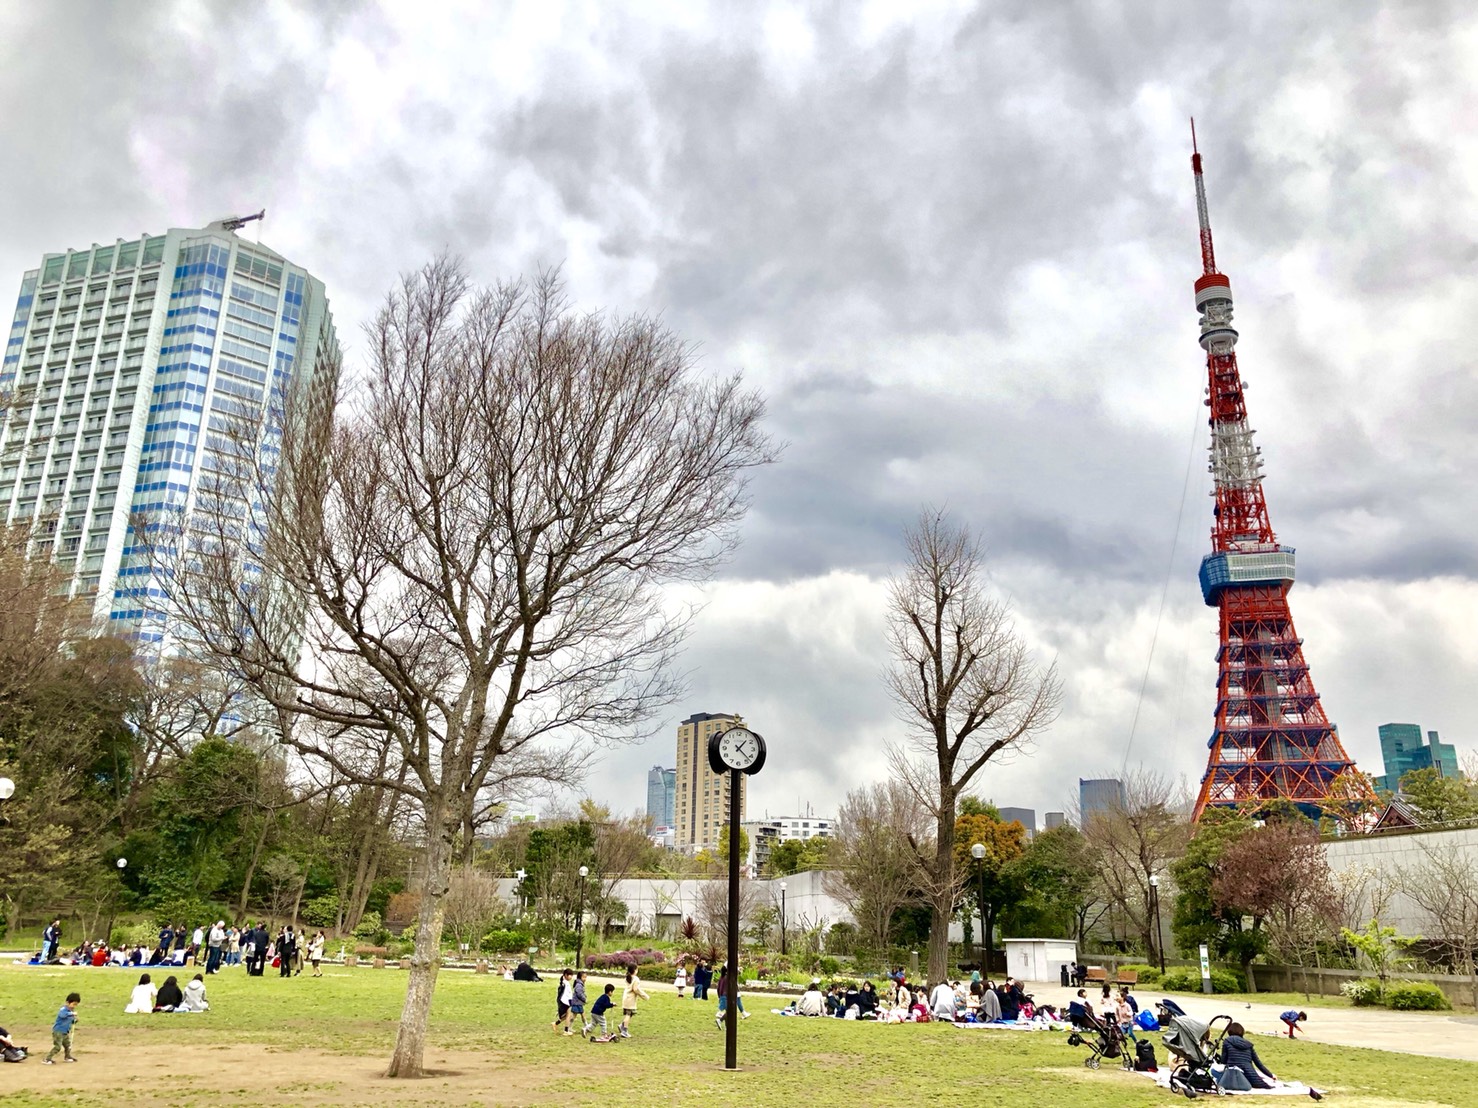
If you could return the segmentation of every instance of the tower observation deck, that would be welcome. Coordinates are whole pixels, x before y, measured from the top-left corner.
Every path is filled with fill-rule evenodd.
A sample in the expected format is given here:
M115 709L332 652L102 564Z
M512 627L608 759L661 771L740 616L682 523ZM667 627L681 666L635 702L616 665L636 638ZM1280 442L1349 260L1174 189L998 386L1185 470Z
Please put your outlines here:
M1288 594L1295 580L1295 550L1279 543L1272 528L1263 491L1261 454L1255 445L1235 352L1238 333L1232 325L1233 305L1230 279L1217 269L1199 152L1195 146L1193 125L1193 166L1203 268L1194 290L1208 375L1206 395L1211 433L1210 464L1215 502L1210 551L1202 560L1199 575L1204 601L1219 612L1218 678L1214 729L1193 816L1197 821L1209 806L1232 807L1286 799L1311 815L1345 815L1364 802L1375 802L1374 793L1345 751L1315 689L1289 609Z

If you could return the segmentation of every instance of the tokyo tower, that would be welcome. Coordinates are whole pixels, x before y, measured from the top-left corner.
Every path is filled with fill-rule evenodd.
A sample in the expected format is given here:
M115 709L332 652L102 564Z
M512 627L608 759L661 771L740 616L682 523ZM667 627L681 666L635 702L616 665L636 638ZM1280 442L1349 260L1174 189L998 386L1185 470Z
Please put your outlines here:
M1194 176L1204 274L1193 285L1200 322L1200 344L1207 353L1210 456L1215 502L1211 553L1202 559L1199 576L1205 604L1219 609L1220 637L1215 729L1208 743L1210 754L1192 818L1198 821L1208 807L1255 806L1271 800L1289 800L1310 815L1347 814L1362 801L1375 801L1374 794L1344 749L1321 704L1292 621L1287 597L1295 578L1295 549L1279 544L1270 523L1263 490L1260 451L1254 445L1235 353L1238 332L1232 327L1233 305L1229 279L1217 270L1199 153L1192 124Z

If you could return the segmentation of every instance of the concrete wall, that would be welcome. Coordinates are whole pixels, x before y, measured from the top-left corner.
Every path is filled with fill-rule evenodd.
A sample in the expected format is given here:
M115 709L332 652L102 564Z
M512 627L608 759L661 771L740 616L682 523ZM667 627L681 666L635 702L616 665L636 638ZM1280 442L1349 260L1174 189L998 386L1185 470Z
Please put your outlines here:
M627 929L635 933L650 933L661 925L674 926L687 916L700 917L700 890L714 881L726 882L727 877L678 879L634 878L616 882L611 894L628 905ZM823 872L808 871L775 879L745 879L745 884L754 890L760 903L780 908L781 901L780 882L785 882L785 910L787 930L793 932L820 926L827 928L838 922L854 922L849 908L826 891ZM498 881L498 895L509 903L515 899L516 880L504 877Z
M1378 912L1383 924L1396 927L1401 934L1434 937L1438 932L1437 924L1400 887L1403 876L1420 872L1430 857L1453 852L1478 861L1478 827L1450 830L1393 832L1333 839L1326 842L1326 854L1330 867L1338 879L1357 889L1360 908L1356 918L1367 919Z

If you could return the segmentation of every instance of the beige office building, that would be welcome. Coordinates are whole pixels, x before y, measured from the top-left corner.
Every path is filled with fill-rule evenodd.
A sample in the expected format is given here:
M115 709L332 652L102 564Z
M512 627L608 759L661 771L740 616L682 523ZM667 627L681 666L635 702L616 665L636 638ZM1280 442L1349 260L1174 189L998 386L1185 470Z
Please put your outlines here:
M728 820L730 797L730 774L716 775L708 763L708 742L714 734L744 723L742 716L722 713L696 713L678 725L675 805L675 848L691 853L716 848L721 830ZM748 775L740 774L739 808L741 822L744 818Z

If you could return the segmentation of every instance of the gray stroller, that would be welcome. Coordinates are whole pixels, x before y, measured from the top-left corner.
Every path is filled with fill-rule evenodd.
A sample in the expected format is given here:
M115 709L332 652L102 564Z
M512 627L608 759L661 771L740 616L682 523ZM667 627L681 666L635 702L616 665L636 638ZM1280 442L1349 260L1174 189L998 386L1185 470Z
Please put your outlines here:
M1207 1024L1183 1014L1169 1014L1169 1029L1163 1037L1164 1045L1173 1058L1169 1080L1171 1090L1182 1093L1190 1100L1202 1094L1221 1095L1221 1091L1211 1071L1211 1064L1217 1056L1222 1039L1232 1018L1227 1015L1217 1015ZM1218 1023L1223 1024L1219 1033L1215 1030Z

